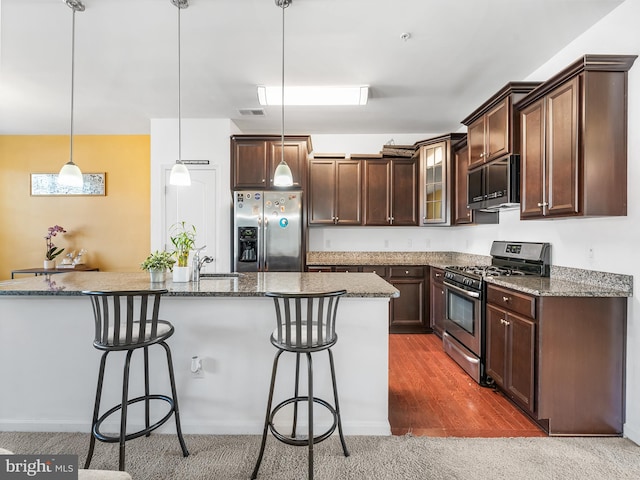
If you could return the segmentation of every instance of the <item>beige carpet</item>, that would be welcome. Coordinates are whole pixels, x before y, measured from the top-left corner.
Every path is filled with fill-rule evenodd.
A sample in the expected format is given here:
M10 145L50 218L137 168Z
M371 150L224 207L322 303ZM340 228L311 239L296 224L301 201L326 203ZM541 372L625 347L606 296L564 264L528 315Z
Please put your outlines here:
M366 480L453 479L546 479L568 480L640 479L640 447L628 440L619 438L513 438L479 439L416 437L398 437L347 437L347 443L352 455L346 459L341 453L339 441L334 437L316 446L315 480L360 479ZM178 480L220 480L249 479L258 451L260 437L256 436L228 436L186 435L186 441L191 454L188 458L182 458L177 439L174 435L155 435L148 438L140 438L127 443L127 470L135 480L167 479ZM20 433L0 432L0 446L21 454L77 454L82 465L88 444L88 435L73 433ZM306 478L307 457L305 448L286 446L270 436L258 479L289 480ZM117 469L117 446L98 442L91 468Z

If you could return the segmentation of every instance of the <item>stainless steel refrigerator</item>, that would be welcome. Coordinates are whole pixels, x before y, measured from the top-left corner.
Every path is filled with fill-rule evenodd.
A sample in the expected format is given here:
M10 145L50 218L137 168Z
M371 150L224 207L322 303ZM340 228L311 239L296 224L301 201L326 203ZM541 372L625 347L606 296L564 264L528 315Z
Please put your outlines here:
M234 198L233 244L234 248L234 270L238 272L302 271L302 191L255 191L243 190L233 192Z

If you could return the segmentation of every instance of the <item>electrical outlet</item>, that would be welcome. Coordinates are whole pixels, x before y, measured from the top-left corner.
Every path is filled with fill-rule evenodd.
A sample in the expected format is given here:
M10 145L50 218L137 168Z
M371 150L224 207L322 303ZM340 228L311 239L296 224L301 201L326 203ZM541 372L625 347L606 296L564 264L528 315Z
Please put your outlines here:
M198 355L192 357L191 362L190 368L191 378L204 378L204 374L203 361Z
M389 241L390 240L386 239L384 241L384 248L389 248Z

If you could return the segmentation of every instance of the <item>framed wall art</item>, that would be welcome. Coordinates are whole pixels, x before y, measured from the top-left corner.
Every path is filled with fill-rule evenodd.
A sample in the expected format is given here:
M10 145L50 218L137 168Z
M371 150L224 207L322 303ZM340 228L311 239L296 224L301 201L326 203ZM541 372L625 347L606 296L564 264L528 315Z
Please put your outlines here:
M83 187L74 187L59 185L57 181L58 173L32 173L30 182L31 192L31 196L51 196L56 195L79 196L106 196L105 183L105 173L83 173Z

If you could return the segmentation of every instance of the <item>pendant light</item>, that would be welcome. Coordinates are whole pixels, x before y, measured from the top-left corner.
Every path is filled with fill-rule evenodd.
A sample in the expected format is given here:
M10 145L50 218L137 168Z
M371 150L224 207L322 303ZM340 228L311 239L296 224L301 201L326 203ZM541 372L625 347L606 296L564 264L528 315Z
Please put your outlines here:
M284 95L285 90L284 79L284 69L285 37L285 10L292 2L292 0L275 0L275 4L282 9L282 71L281 94L282 99L281 106L281 160L274 173L274 178L273 182L275 187L288 187L293 185L293 178L291 170L284 159L284 133L285 129L284 122L284 112L285 108Z
M81 170L73 161L73 131L74 97L75 39L75 15L76 11L84 11L86 6L79 0L63 0L72 10L72 41L71 64L71 91L70 136L70 155L69 160L61 169L58 175L57 180L58 184L73 187L83 187L83 178Z
M178 11L178 91L178 159L172 168L170 174L169 182L171 185L182 186L191 186L191 179L189 171L186 166L182 163L181 152L181 67L181 9L186 9L189 5L188 0L171 0L172 4L177 7Z

